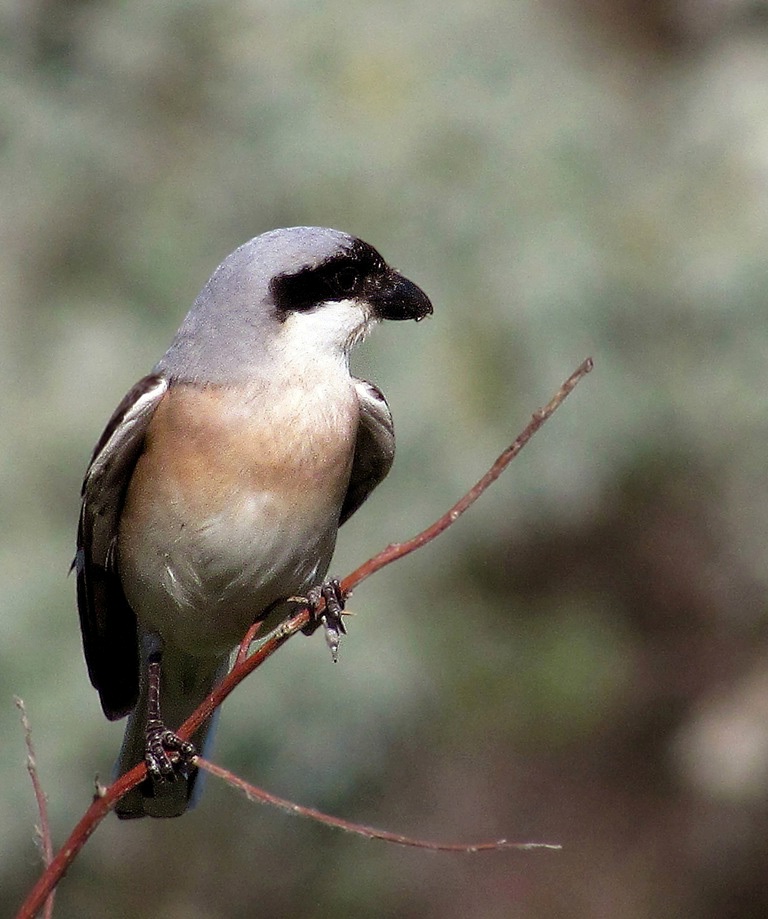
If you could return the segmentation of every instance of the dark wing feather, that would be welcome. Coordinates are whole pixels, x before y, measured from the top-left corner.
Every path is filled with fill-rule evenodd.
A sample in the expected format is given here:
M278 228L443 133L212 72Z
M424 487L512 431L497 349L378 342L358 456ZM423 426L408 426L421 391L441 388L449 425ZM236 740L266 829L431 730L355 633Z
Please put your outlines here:
M346 496L341 509L340 525L344 523L364 502L376 486L385 478L391 467L395 451L395 441L392 417L385 398L378 388L366 381L355 380L360 409L360 417L352 471Z
M77 597L85 657L91 682L99 692L104 713L111 719L122 717L135 706L138 695L138 654L136 617L125 598L116 567L115 553L120 516L131 475L142 449L147 428L155 409L167 390L168 382L160 375L150 375L138 382L120 403L96 446L83 483L82 502L74 567L77 573Z

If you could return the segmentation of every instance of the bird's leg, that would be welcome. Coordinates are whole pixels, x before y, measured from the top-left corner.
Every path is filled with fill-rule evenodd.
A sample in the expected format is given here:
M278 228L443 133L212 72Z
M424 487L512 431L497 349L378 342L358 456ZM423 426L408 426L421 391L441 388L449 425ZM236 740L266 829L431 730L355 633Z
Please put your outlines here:
M157 652L150 656L148 664L148 682L145 760L149 776L158 781L174 781L178 774L185 773L187 764L196 754L196 749L192 743L183 740L174 732L167 728L161 718L160 705L161 655ZM175 765L168 752L179 754Z
M326 641L331 651L332 658L336 663L341 635L346 634L346 630L342 616L345 605L345 596L338 579L332 578L322 584L309 590L307 597L307 602L312 618L310 622L302 631L306 634L312 634L321 624L324 629ZM321 600L325 600L325 606L321 614L317 616L317 609Z

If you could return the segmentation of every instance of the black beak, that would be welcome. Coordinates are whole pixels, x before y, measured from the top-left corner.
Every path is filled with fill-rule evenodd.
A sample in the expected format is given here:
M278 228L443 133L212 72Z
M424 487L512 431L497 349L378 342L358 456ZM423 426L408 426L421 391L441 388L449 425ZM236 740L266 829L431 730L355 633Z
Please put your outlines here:
M425 293L415 284L395 271L390 271L369 298L379 318L386 320L421 320L434 311L431 302Z

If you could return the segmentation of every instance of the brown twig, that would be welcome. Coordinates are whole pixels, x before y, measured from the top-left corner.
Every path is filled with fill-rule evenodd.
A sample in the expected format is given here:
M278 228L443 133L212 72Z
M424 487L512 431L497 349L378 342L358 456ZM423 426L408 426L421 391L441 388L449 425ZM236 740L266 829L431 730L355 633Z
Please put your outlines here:
M146 768L143 763L134 767L94 797L92 802L44 873L38 880L17 913L15 919L34 919L48 896L62 878L77 855L100 823L124 795L146 777Z
M32 739L31 725L27 715L25 704L20 697L14 696L14 702L19 711L27 750L27 769L30 776L37 805L40 823L36 830L44 864L48 868L54 859L52 838L47 810L47 799L42 787L37 769L36 755ZM45 901L44 919L49 919L53 916L54 898L53 888Z
M534 412L530 421L514 441L498 458L482 478L449 510L430 526L406 542L391 544L341 581L342 590L347 595L360 583L384 567L427 544L441 534L468 510L509 465L533 436L552 415L585 375L593 369L593 359L587 358L568 378L546 406Z
M226 782L232 787L242 792L249 800L270 805L291 814L311 819L329 826L370 839L377 839L402 846L438 851L465 853L511 849L524 851L536 849L560 850L562 846L558 844L528 842L518 843L502 840L474 843L443 843L426 840L421 840L360 824L350 822L324 813L313 808L306 807L272 794L245 781L229 771L200 757L196 757L196 765Z
M251 646L255 640L258 633L263 625L263 621L256 621L248 629L240 643L233 667L242 663L248 656Z
M587 358L567 379L546 406L536 411L527 425L512 443L497 459L481 479L451 508L431 525L404 543L391 544L341 581L342 590L346 596L360 583L384 567L429 543L455 522L487 489L502 473L541 427L559 407L580 381L593 367L593 359ZM178 730L178 735L187 740L212 714L241 681L294 634L308 624L310 614L308 608L302 608L272 632L252 655L239 661L221 683L216 686L208 698Z
M430 526L406 542L392 544L343 579L341 585L345 594L383 567L427 544L443 532L459 518L502 473L532 437L557 409L580 381L594 366L589 357L571 374L548 404L534 413L529 423L515 440L498 458L488 471L453 507ZM146 777L146 767L141 763L122 776L96 798L74 829L66 842L33 888L17 914L16 919L33 919L80 850L99 824L122 796ZM241 643L236 662L231 671L176 732L183 739L188 739L208 719L240 682L309 622L310 611L305 607L300 609L266 637L253 654L246 656L245 646L249 646L255 633L249 631ZM391 841L395 842L399 839L393 833ZM286 803L287 808L299 807Z

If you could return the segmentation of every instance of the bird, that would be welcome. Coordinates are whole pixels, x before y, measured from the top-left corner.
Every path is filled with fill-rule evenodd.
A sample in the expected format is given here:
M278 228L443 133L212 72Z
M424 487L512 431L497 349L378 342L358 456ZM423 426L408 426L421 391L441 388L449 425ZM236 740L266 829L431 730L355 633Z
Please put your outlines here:
M232 651L251 624L290 609L289 599L306 596L312 610L321 594L328 602L327 630L332 648L343 628L339 614L344 602L336 580L325 581L340 526L354 514L391 469L396 445L388 402L376 385L350 375L349 354L381 320L422 320L434 310L422 289L387 264L375 247L340 230L305 226L267 231L240 246L218 266L194 302L163 357L123 398L99 438L83 480L75 561L78 609L87 671L108 720L129 716L115 771L116 776L144 761L148 777L117 802L118 818L181 816L199 798L195 753L209 749L211 720L187 742L174 732L228 672Z

